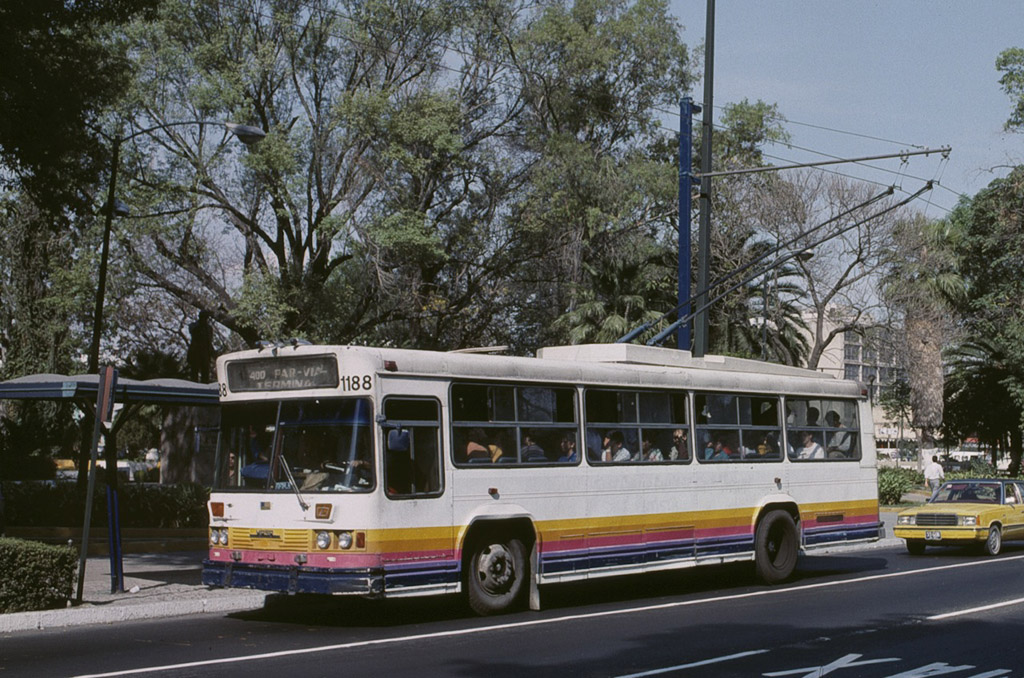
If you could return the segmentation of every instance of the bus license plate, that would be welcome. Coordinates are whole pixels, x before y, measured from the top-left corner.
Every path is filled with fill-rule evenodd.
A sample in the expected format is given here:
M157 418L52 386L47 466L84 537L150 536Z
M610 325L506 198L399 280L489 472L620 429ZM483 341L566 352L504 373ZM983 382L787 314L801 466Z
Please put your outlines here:
M931 541L936 541L941 540L941 531L930 530L925 532L925 539Z

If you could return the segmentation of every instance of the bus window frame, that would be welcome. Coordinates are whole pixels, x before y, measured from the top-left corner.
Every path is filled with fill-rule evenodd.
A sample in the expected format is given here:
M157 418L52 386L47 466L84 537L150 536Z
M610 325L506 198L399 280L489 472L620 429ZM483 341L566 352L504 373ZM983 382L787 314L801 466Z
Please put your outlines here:
M742 391L728 391L696 390L691 392L693 407L693 446L695 450L694 456L700 464L723 465L748 463L759 464L781 463L786 457L785 425L781 417L784 406L784 397L778 393L773 394ZM733 399L734 421L723 424L698 423L697 401L700 396L727 396ZM703 458L703 441L699 448L697 438L704 430L713 433L717 431L735 434L739 456L722 459ZM753 400L774 400L776 404L776 424L772 426L762 424L744 423L739 403L744 397ZM742 449L754 449L745 447L744 440L745 435L754 432L772 432L776 434L777 453L772 456L743 456Z
M592 458L588 449L581 450L580 454L586 457L589 466L600 467L632 465L687 465L693 462L693 392L685 389L671 388L658 389L608 386L602 385L583 385L580 403L582 421L584 445L592 432L605 431L597 436L602 438L612 431L627 429L636 433L636 449L632 450L639 458L616 462ZM590 421L587 416L587 398L590 392L610 392L618 394L631 394L634 408L633 419L629 421L614 422ZM684 429L687 433L687 456L683 459L663 459L659 461L644 461L642 446L645 433L649 431L668 431L670 436L675 429ZM644 419L641 410L643 394L663 394L667 396L682 396L683 400L682 412L688 421L684 423L672 422L657 422ZM661 450L663 455L668 454L667 450Z
M444 445L443 404L438 398L430 396L411 396L400 394L389 394L380 400L380 410L382 418L379 422L381 448L380 467L381 487L386 498L395 501L403 501L442 497L446 490L446 475ZM439 489L433 492L417 492L406 494L391 494L388 485L388 432L395 428L401 429L406 424L406 431L417 426L425 428L432 424L436 427L436 456L438 468ZM392 420L386 418L387 404L391 400L418 401L433 403L436 409L437 417L435 423L424 420Z
M572 467L581 464L581 432L580 425L581 401L578 386L562 383L540 383L529 381L504 381L460 379L449 382L448 389L450 452L450 460L453 468L463 469L524 468ZM513 391L514 420L496 419L485 421L456 419L455 389L462 386L509 388ZM571 408L572 422L552 421L529 421L519 419L520 399L519 389L535 389L564 390L570 393L572 398ZM560 461L556 458L548 458L544 461L527 462L520 459L524 434L535 430L547 430L559 433L559 438L571 430L576 440L576 461ZM493 461L458 460L458 443L466 432L474 429L501 431L510 431L515 440L515 445L507 449L503 448L501 457ZM558 453L556 449L545 450L545 455Z
M827 425L825 419L826 412L821 412L819 407L818 418L815 425L797 424L790 425L785 422L785 457L790 462L799 464L829 462L833 463L854 462L859 463L863 458L863 447L860 408L861 399L835 396L805 395L791 395L783 397L783 412L787 411L790 400L840 402L852 404L852 410L856 419L855 426L832 427ZM795 435L808 430L816 437L820 434L823 457L819 459L803 458L789 452L796 449L789 440L791 430ZM830 456L827 450L829 437L840 431L853 435L852 444L856 445L856 453L849 456Z

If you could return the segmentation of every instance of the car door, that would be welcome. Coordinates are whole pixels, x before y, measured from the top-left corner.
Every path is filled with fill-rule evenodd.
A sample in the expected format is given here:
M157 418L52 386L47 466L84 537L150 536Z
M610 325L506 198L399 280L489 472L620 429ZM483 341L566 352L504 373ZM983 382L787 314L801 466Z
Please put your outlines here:
M1012 496L1015 502L1011 505L1006 506L1007 514L1004 523L1004 532L1005 538L1012 539L1024 539L1024 483L1018 482L1006 482L1005 495L1008 501Z

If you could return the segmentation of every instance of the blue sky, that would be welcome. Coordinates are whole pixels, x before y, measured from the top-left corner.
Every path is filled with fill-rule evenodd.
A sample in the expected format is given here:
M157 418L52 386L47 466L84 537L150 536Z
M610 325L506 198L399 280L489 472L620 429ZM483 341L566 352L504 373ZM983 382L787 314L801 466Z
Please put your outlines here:
M915 205L932 217L942 217L956 204L959 192L971 195L1008 171L1005 165L1024 163L1024 133L1006 133L1002 127L1011 110L1011 101L999 86L995 58L1005 47L1024 46L1024 3L1020 0L886 0L716 0L714 96L717 121L721 105L746 99L773 102L792 123L787 126L793 144L834 156L855 157L897 152L903 148L952 146L948 163L941 163L938 156L911 158L903 172L925 180L938 178L942 184ZM670 11L684 27L683 40L693 49L704 39L706 0L670 0ZM887 185L900 180L900 176L854 165L839 165L831 169ZM773 164L822 160L824 156L779 146L769 146ZM793 124L805 123L899 142L890 143ZM902 168L898 159L870 163L897 173ZM924 182L904 176L901 183L906 192L916 191ZM703 100L702 83L692 93L697 103Z

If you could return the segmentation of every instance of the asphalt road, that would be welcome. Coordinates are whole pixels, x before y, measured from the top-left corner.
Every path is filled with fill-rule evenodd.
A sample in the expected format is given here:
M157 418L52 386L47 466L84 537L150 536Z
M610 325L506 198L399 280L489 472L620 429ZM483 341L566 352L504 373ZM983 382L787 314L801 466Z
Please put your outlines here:
M700 568L689 571L543 588L544 610L484 619L471 616L457 598L375 602L333 599L277 598L260 611L223 617L207 616L16 634L0 640L0 676L160 675L165 676L418 676L613 676L821 676L891 678L1024 676L1024 545L1008 545L1003 555L989 559L953 549L936 549L916 558L895 547L801 558L794 581L772 588L755 582L750 564Z

